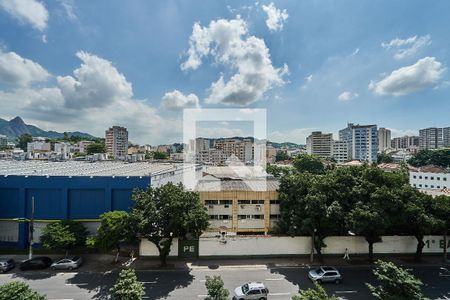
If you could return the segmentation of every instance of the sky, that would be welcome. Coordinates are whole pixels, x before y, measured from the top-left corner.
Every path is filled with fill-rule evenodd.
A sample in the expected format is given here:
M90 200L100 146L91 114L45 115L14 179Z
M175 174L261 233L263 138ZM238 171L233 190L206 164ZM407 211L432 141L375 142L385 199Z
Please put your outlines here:
M154 144L181 142L183 132L183 108L261 108L267 111L267 138L272 141L305 143L305 137L315 130L336 133L350 122L390 128L393 136L417 134L420 128L450 126L450 17L450 1L371 1L367 0L317 1L174 1L124 1L18 0L0 0L0 118L9 119L20 116L29 124L33 124L47 130L87 132L97 136L104 136L104 130L113 125L127 126L131 142ZM234 122L219 122L205 127L202 133L220 136L247 134L248 123L240 127Z

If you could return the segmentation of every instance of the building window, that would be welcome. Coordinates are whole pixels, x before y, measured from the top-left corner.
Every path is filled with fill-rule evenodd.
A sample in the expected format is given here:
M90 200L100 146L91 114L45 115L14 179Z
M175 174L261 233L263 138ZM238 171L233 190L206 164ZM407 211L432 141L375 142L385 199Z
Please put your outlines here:
M264 204L264 200L251 200L251 204Z
M205 200L205 205L213 205L218 204L218 200Z
M419 184L419 187L422 187L422 184Z
M270 204L280 204L280 200L270 200Z
M271 214L270 216L270 220L277 220L281 219L281 215L277 214Z
M444 176L443 181L447 181L447 178L445 177Z
M440 179L440 177L437 177L438 182Z
M430 180L434 180L434 179L433 175L431 178L430 176Z
M416 175L413 175L413 178L416 179Z
M425 176L424 179L427 180L428 178L428 176Z
M419 179L422 179L422 176L419 176Z
M232 200L220 200L219 203L221 205L232 205Z
M238 200L238 204L249 204L252 202L249 200Z

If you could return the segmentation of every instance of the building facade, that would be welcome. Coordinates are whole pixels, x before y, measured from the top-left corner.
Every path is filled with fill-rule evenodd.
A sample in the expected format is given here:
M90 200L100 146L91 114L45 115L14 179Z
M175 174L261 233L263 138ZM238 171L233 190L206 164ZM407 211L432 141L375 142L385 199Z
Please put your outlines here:
M6 136L4 135L0 135L0 147L6 147L8 145L8 141Z
M403 149L417 149L419 146L420 141L420 137L418 136L405 136L401 137L397 137L392 139L391 142L391 148L396 150Z
M377 125L362 125L350 123L346 126L348 127L339 131L339 140L347 142L349 153L349 157L353 160L366 161L370 163L377 161L378 145L378 134Z
M381 127L378 131L378 151L381 152L387 150L391 145L391 131L388 129Z
M118 126L114 126L105 131L105 143L106 149L108 154L113 156L116 159L126 159L128 152L128 132L126 128Z
M348 161L349 159L348 152L349 154L348 147L348 143L345 141L333 141L332 144L332 158L338 163L344 163Z
M439 128L435 127L430 127L432 128L427 128L419 130L420 142L419 146L421 150L438 149L448 147L450 147L450 127Z
M312 155L316 155L322 158L327 159L331 158L332 152L332 133L323 133L320 131L315 131L310 134L306 139L306 149L308 154Z
M450 190L450 170L436 166L430 165L414 169L410 169L409 176L410 181L410 185L419 189L423 189L440 190Z

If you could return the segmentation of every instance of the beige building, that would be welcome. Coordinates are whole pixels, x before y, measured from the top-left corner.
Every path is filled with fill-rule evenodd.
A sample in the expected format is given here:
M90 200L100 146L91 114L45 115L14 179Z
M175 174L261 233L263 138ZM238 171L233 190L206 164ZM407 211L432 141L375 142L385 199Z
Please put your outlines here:
M332 133L323 133L320 131L315 131L308 136L306 140L306 148L308 154L316 155L322 158L326 159L331 157L332 147Z
M378 131L378 151L380 152L384 151L389 148L390 148L391 144L391 131L388 129L381 127Z
M106 149L108 154L113 156L116 159L126 159L128 152L128 132L126 128L118 126L114 126L105 131L105 143Z
M206 176L199 184L197 189L199 192L201 201L205 206L210 217L210 227L208 231L217 232L224 232L238 234L266 234L272 230L276 230L277 222L280 218L280 207L277 190L279 185L278 181L273 179L263 180L243 180L239 179L225 180L221 180L211 176Z
M332 144L332 158L338 163L344 163L348 161L349 159L348 143L345 141L333 141Z

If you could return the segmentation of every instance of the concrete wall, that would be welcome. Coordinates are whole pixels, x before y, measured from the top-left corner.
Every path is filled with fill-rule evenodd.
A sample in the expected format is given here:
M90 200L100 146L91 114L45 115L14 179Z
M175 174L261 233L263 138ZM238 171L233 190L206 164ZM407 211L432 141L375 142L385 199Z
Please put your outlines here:
M289 255L305 255L310 253L311 245L311 237L277 237L255 236L247 237L239 236L225 238L226 243L220 242L218 238L201 238L199 242L199 256L248 256ZM368 251L368 245L363 237L355 236L335 236L324 239L327 247L323 249L323 254L343 254L347 247L350 254L366 254ZM374 244L374 253L415 253L417 243L415 238L411 236L383 236L383 242ZM438 253L442 252L443 240L442 236L426 236L424 240L425 242L424 253ZM145 240L142 240L140 250L140 255L145 256L157 256L158 254L156 247ZM178 256L178 244L175 240L169 255L174 256ZM447 247L450 248L450 240Z
M158 250L154 244L150 242L146 239L142 239L140 243L140 245L139 252L140 256L159 256L159 254ZM178 240L179 239L175 238L172 243L171 252L170 250L169 256L178 256Z

